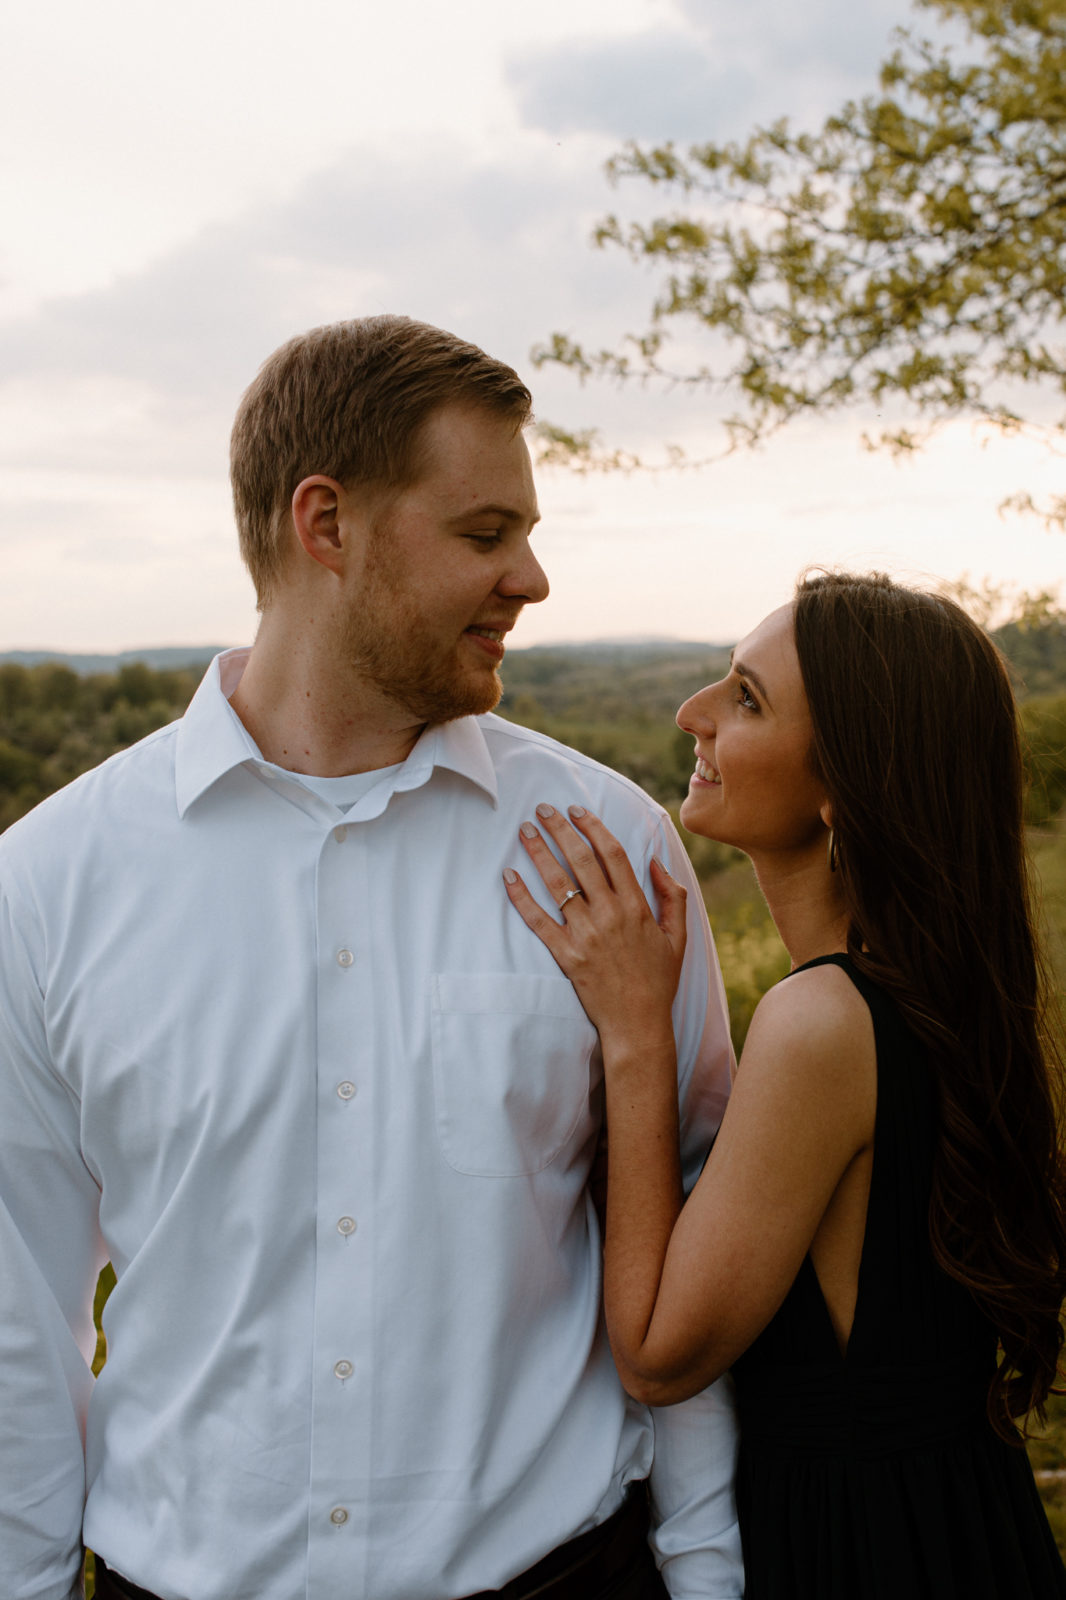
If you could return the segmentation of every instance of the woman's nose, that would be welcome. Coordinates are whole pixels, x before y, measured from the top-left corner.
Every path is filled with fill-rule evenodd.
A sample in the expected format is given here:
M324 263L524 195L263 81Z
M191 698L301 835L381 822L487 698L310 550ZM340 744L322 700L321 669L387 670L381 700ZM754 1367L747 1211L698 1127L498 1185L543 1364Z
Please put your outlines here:
M714 686L707 686L686 700L679 709L675 718L677 725L685 731L694 734L714 732L713 699Z

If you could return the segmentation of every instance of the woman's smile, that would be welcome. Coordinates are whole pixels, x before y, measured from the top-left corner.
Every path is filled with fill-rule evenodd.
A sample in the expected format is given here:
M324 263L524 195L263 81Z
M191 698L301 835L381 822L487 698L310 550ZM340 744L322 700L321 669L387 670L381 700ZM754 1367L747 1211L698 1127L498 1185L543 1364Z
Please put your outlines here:
M721 778L715 767L705 759L697 755L695 769L690 782L690 786L708 787L721 785Z

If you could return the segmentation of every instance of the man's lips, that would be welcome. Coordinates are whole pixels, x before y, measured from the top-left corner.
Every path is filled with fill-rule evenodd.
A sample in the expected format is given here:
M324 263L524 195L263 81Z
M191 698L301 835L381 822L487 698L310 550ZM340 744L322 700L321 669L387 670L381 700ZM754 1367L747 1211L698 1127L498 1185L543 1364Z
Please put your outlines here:
M497 629L478 625L469 627L464 631L465 635L475 641L476 645L496 662L502 660L505 653L503 640L507 629Z

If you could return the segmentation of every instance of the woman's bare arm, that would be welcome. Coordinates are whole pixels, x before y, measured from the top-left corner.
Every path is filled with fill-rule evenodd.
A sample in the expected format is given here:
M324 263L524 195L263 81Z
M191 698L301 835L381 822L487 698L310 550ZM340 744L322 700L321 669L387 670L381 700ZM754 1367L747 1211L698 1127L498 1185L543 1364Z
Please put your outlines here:
M876 1060L869 1011L845 975L832 966L802 971L765 996L754 1016L732 1099L705 1170L683 1210L678 1162L676 1088L670 1006L680 960L676 929L684 927L683 891L659 868L654 881L662 909L657 923L617 842L591 814L575 817L580 838L557 813L539 820L569 863L572 881L540 838L523 841L557 903L575 882L584 894L567 905L563 928L544 913L518 879L507 885L512 901L573 983L601 1037L607 1095L608 1197L605 1249L605 1303L609 1334L620 1374L630 1392L651 1404L667 1404L695 1393L729 1367L769 1320L789 1289L844 1173L872 1141L876 1101Z

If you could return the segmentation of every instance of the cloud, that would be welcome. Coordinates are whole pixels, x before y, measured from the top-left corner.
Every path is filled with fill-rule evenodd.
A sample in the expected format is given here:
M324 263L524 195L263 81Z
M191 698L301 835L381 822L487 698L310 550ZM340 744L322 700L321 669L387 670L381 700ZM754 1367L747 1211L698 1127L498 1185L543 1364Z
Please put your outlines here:
M676 0L680 10L691 27L731 60L735 55L762 69L758 75L772 87L772 91L783 103L788 97L790 74L816 70L828 85L844 75L871 81L877 65L885 55L893 27L915 21L915 7L907 0L866 0L859 6L852 0L809 0L800 8L791 0L761 0L747 7L726 7L714 0Z
M628 216L658 207L666 197L630 184L618 200L603 181L603 161L624 135L696 137L742 131L760 97L783 93L783 63L806 64L807 83L835 81L860 46L876 61L879 38L906 9L902 0L869 0L864 8L839 0L815 0L799 15L788 0L759 0L757 7L726 8L717 0L676 0L675 21L656 30L512 55L507 70L510 89L530 127L501 133L491 148L423 136L354 143L287 193L216 221L146 265L99 288L52 298L18 319L0 322L0 462L132 475L224 476L228 424L241 392L266 354L297 329L345 317L395 309L451 327L528 372L530 346L559 328L593 343L615 344L621 332L644 327L654 283L616 251L589 250L591 227L614 204ZM601 425L625 443L625 417L643 413L643 426L676 437L682 400L660 399L652 412L600 384L581 390L568 375L546 368L533 377L539 413L571 426Z
M354 146L283 199L209 227L149 265L100 289L51 299L27 316L0 323L0 463L131 474L224 475L225 442L236 401L266 355L293 332L319 323L384 311L404 312L456 330L528 373L530 345L561 325L608 339L629 322L645 291L624 258L589 250L590 228L610 197L602 176L603 143L578 137L562 145L528 132L517 143L471 165L465 152L439 146L389 154ZM547 375L537 395L576 388L568 378Z
M753 88L747 71L719 71L709 49L697 38L680 31L662 31L625 39L608 39L551 47L510 60L506 75L526 124L558 135L587 130L609 134L614 139L694 141L727 134L749 105Z
M911 20L912 7L904 0L813 0L799 8L790 0L760 0L754 5L728 7L714 0L677 0L680 26L664 27L635 36L554 45L508 59L506 76L526 124L558 135L588 129L622 140L695 142L743 137L752 124L785 115L806 120L823 116L845 98L875 88L877 66L887 53L893 26Z

